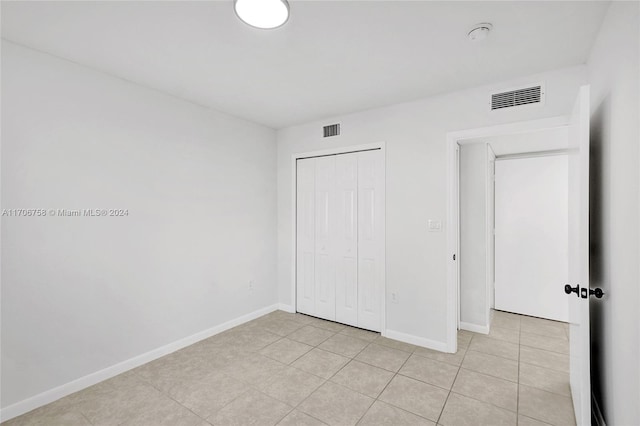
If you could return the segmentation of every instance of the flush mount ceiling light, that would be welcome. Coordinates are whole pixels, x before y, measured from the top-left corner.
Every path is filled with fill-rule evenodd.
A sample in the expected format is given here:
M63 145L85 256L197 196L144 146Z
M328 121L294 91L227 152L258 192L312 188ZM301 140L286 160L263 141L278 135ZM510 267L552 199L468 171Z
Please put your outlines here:
M287 0L234 0L234 6L235 12L239 19L253 27L261 29L271 29L279 27L286 23L289 17L289 5Z
M467 35L470 41L477 42L483 40L487 38L493 27L491 23L481 23L473 26L469 31Z

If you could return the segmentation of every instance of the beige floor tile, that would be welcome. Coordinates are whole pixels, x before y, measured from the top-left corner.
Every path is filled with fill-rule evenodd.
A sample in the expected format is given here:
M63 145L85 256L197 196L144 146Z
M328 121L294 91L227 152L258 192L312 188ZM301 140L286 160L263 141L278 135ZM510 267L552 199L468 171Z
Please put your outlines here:
M323 426L327 424L306 414L298 410L294 410L286 416L282 421L278 423L278 426Z
M187 381L173 387L168 392L169 396L188 408L201 417L206 418L216 413L226 405L249 389L248 384L232 377L221 374L212 374L199 380L195 380Z
M529 364L521 363L520 365L519 384L530 386L550 392L566 396L571 396L569 381L569 373L565 373Z
M456 366L427 358L413 354L406 362L398 373L413 378L449 390L453 384L455 378L459 368Z
M225 333L225 336L220 339L224 344L249 351L255 352L280 339L282 336L259 329L246 327L241 328L232 329Z
M264 426L277 424L280 421L293 409L287 405L264 394L255 390L249 390L219 411L217 414L208 419L212 423L217 426L236 425L240 426L251 425Z
M342 334L357 338L371 342L375 340L380 337L380 333L374 332L353 327L346 327L339 332Z
M258 352L261 354L268 357L285 364L290 364L301 356L310 351L313 347L287 338L283 338L267 346Z
M91 423L80 413L67 405L59 406L53 403L2 423L3 426L91 426Z
M377 400L370 408L358 424L358 426L435 426L435 423L426 419L409 412Z
M515 382L518 382L518 362L493 355L471 350L467 352L461 367L492 376Z
M520 331L518 330L507 328L503 328L495 325L491 326L490 331L487 337L499 340L507 341L509 342L519 344L519 339Z
M393 377L395 373L357 361L353 360L331 378L331 381L376 399L382 391Z
M539 366L562 372L569 373L569 355L548 351L527 346L521 346L520 351L520 362Z
M519 345L509 342L488 338L489 337L474 336L468 349L514 360L518 360L519 349Z
M319 345L318 348L351 358L355 356L370 343L369 342L361 339L343 334L336 334L331 337Z
M566 397L520 384L519 389L519 414L542 421L551 425L562 426L575 425L575 420L572 401L571 397Z
M193 357L190 359L182 354L178 355L171 354L143 365L133 370L137 376L145 382L150 384L162 391L167 391L173 387L187 380L195 380L207 375L210 371L207 364L201 359Z
M448 391L443 389L417 380L402 376L396 375L392 380L380 396L380 400L433 421L437 421L448 395Z
M461 368L452 387L453 392L491 404L512 411L517 411L518 384L516 383Z
M120 424L132 418L143 416L158 410L163 406L169 404L173 401L156 389L149 385L139 385L134 387L105 391L101 391L94 394L92 398L87 398L78 403L75 407L94 425L107 425Z
M307 316L308 324L309 325L336 333L341 331L348 327L348 326L338 323L321 319L315 317Z
M244 382L251 384L263 382L276 375L280 374L286 367L286 365L265 356L256 353L252 353L246 357L219 370L221 372Z
M323 384L325 380L317 376L292 367L289 367L281 373L260 384L256 385L256 388L268 395L292 406L296 406L306 398L321 385Z
M491 322L491 327L497 326L498 327L516 330L520 330L521 326L521 322L519 317L513 318L515 317L503 316L495 316Z
M281 336L286 336L290 334L300 328L304 326L304 324L294 319L282 318L274 318L262 323L259 327L263 330Z
M339 385L330 382L326 382L300 405L298 406L298 410L302 411L330 425L355 425L364 414L374 401L373 399Z
M457 344L458 348L467 349L470 343L473 336L471 333L467 333L463 334L464 333L459 332L457 338ZM460 330L463 331L465 330Z
M414 354L438 361L444 362L453 365L460 366L465 356L467 349L458 345L458 351L455 353L448 353L437 351L431 349L420 347L416 348Z
M492 312L492 317L494 318L498 318L502 317L505 318L509 318L519 320L521 320L524 316L522 315L510 312L502 311L493 309L491 312Z
M349 361L349 358L316 348L315 348L291 364L294 367L323 378L327 379L331 377Z
M356 359L365 363L391 371L397 372L409 357L410 353L384 346L372 343L356 356Z
M540 335L523 332L521 332L520 343L522 345L564 354L569 354L569 343L567 339L559 339Z
M521 327L521 331L533 334L562 339L568 339L565 330L564 323L532 318L522 319Z
M549 424L532 418L521 415L519 415L518 418L518 426L549 426Z
M411 344L407 343L381 336L379 336L372 342L379 345L406 352L411 353L416 349L416 346Z
M514 426L518 423L516 413L495 406L490 404L453 393L450 394L438 423L444 426Z
M153 410L146 410L136 413L120 425L125 426L138 426L143 425L166 426L201 426L208 425L208 423L188 409L172 400L168 399L163 403L155 406Z
M312 346L316 346L320 344L335 334L334 332L325 329L319 328L309 325L307 325L299 329L287 336L289 339L303 343Z

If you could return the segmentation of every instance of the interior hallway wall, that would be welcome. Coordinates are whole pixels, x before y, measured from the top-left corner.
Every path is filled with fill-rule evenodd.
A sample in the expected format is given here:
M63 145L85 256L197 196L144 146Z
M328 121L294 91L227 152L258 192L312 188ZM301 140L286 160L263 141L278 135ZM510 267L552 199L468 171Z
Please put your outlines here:
M608 425L640 425L640 278L639 262L640 256L640 134L638 122L640 115L640 23L638 2L612 2L588 61L589 80L591 88L591 287L601 287L605 293L604 300L591 299L592 327L592 387Z
M386 322L387 329L420 339L419 343L443 349L446 341L446 267L450 254L446 250L445 232L428 232L427 220L446 221L446 132L520 121L565 115L570 112L580 85L586 83L586 71L584 65L525 77L497 84L442 95L407 103L326 119L278 130L278 282L280 303L292 306L293 230L294 211L292 207L292 154L296 153L382 141L386 142L386 289L387 293ZM546 83L546 104L493 112L489 110L490 92L541 81ZM322 125L341 122L342 136L322 139ZM398 293L398 303L391 303L390 292Z
M460 316L461 328L479 332L485 327L488 333L487 296L487 288L486 284L487 264L486 260L487 252L486 234L487 206L486 184L487 174L487 143L473 143L460 146L459 155L459 174L460 212L459 216L460 236L459 260L460 264Z
M2 209L128 209L128 217L2 217L2 408L9 405L275 303L276 299L276 151L274 130L207 109L36 51L2 42ZM248 280L254 280L254 291L248 291Z

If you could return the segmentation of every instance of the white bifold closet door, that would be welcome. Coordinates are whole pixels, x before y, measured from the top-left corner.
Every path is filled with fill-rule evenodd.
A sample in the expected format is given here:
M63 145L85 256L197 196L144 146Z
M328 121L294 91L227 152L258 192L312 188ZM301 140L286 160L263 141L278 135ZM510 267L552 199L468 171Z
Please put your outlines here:
M297 311L330 320L377 331L381 330L382 295L384 284L384 172L381 150L376 150L297 160Z

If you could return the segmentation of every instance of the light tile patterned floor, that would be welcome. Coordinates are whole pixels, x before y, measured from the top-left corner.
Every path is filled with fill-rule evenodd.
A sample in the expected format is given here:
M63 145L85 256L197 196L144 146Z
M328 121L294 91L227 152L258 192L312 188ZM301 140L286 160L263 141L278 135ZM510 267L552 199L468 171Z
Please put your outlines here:
M445 354L384 338L378 334L302 315L277 311L147 364L5 423L9 425L140 425L144 426L257 425L468 425L575 425L568 381L568 329L566 324L500 312L494 312L491 333L487 336L460 330L458 354Z

